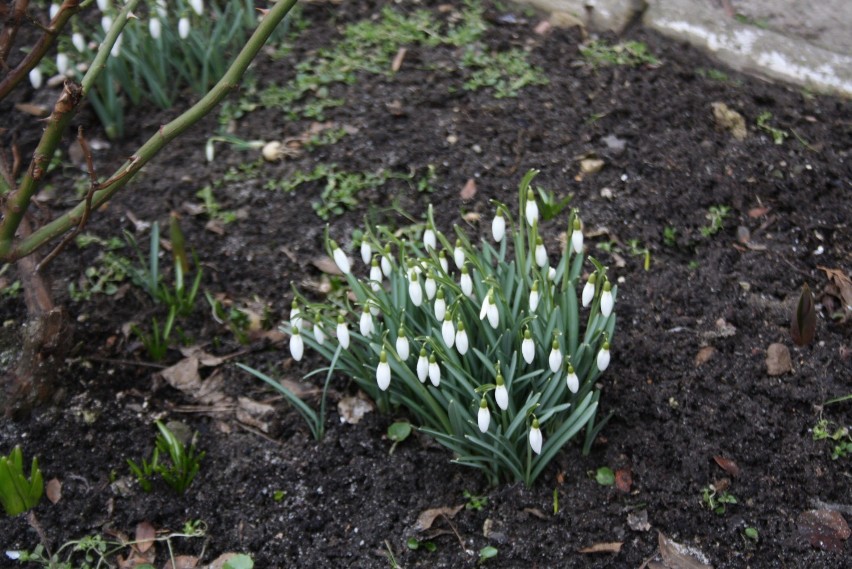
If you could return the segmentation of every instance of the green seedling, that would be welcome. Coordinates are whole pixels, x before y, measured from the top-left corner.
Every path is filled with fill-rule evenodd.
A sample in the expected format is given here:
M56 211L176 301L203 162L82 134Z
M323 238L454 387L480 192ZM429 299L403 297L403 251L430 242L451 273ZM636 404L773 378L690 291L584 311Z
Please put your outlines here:
M553 511L554 515L558 514L559 508L559 495L558 488L554 488L553 495Z
M486 546L481 549L479 553L479 559L478 564L481 565L489 559L491 559L497 556L498 552L497 548L490 546Z
M517 97L522 89L529 86L546 85L549 81L542 70L532 65L529 61L529 54L525 50L517 48L494 53L476 48L470 48L465 51L460 63L462 68L470 71L471 75L463 84L463 88L468 91L474 91L482 89L493 89L493 96L498 99Z
M166 319L161 329L157 318L152 318L152 324L150 333L145 331L135 324L131 324L131 330L141 341L152 361L157 362L163 361L167 354L170 344L170 339L174 326L177 311L176 307L171 306Z
M465 490L462 495L468 500L465 505L465 509L471 510L480 511L488 504L488 500L487 496L483 495L477 495Z
M437 547L435 543L431 541L421 541L413 537L408 539L406 543L407 547L411 550L418 550L422 548L431 553L437 550Z
M677 229L670 226L666 226L663 230L663 241L666 246L674 248L677 246Z
M848 456L852 456L852 434L847 427L839 426L827 420L821 418L813 428L813 441L824 440L833 443L832 453L831 455L833 461Z
M651 259L651 251L646 247L642 247L637 239L632 239L628 241L629 254L633 256L640 256L644 258L643 267L646 272L650 269Z
M556 217L564 211L573 197L573 193L559 200L556 196L555 192L548 191L541 188L537 188L539 199L538 201L542 220L547 221Z
M738 503L736 498L726 490L719 491L711 484L702 489L702 502L705 507L717 515L721 516L725 514L728 505L732 505Z
M658 66L660 62L648 49L647 45L641 42L633 41L622 42L615 44L608 44L601 40L593 40L580 47L580 52L583 56L593 67L608 66Z
M705 216L709 223L707 225L700 228L700 232L705 238L713 236L723 228L725 220L728 216L730 212L730 207L722 205L711 206Z
M770 120L772 119L772 113L767 111L761 113L756 120L756 125L761 129L770 134L775 144L778 145L782 144L789 137L789 133L770 124Z
M273 493L273 500L276 502L281 502L286 496L286 491L282 490L275 490Z
M188 447L182 442L161 422L156 422L159 433L155 441L155 447L149 462L143 459L141 467L128 458L128 464L132 472L136 477L144 491L149 492L152 487L152 479L154 475L159 475L176 493L183 494L191 484L200 469L200 463L206 453L196 451L195 440L197 433L193 436L193 440Z
M238 554L226 561L223 566L223 569L253 569L254 565L253 559L249 555L243 554Z
M222 208L220 203L215 198L213 191L213 186L208 185L196 192L196 196L202 199L204 211L211 220L215 220L225 224L231 223L237 219L237 213L231 210L226 210ZM235 173L239 170L233 170Z
M44 488L43 478L38 465L38 460L34 456L30 469L29 477L25 476L23 469L23 455L20 447L16 446L8 456L0 456L0 502L8 516L16 516L33 508L38 504L43 494Z
M757 529L753 527L746 527L743 531L743 537L749 542L755 543L759 541L759 533Z
M397 445L407 439L410 435L412 431L412 428L410 423L406 421L395 422L388 427L387 434L388 439L393 442L389 451L389 455L392 455Z
M226 325L227 327L240 344L247 345L249 342L249 332L251 324L250 317L246 312L235 307L229 307L227 310L221 301L213 297L209 292L205 291L205 297L210 307L213 318L217 323Z
M615 475L612 469L608 467L604 466L597 469L594 474L596 482L600 485L605 486L610 486L614 485L615 481Z
M792 315L790 331L793 342L799 346L804 346L810 344L814 340L817 322L816 313L813 296L806 282L805 283L794 311Z

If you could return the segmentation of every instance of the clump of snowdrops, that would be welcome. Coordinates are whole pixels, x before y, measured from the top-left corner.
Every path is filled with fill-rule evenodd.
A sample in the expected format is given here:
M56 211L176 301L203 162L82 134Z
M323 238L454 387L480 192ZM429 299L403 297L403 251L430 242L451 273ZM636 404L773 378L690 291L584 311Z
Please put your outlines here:
M360 250L364 268L353 270L352 263L337 243L327 238L328 251L345 277L355 302L347 305L314 304L297 294L285 332L289 333L291 356L300 361L306 344L331 362L325 370L349 376L386 411L405 407L425 432L455 453L455 462L482 470L492 482L517 479L531 485L562 447L585 429L585 453L605 421L597 421L600 376L608 367L616 317L614 311L616 291L600 262L584 255L582 224L576 208L569 215L565 250L549 252L539 231L539 208L529 184L538 171L531 170L520 183L518 218L511 217L509 205L497 202L491 239L476 246L458 226L452 239L436 230L430 205L421 242L400 240L385 228L366 228Z

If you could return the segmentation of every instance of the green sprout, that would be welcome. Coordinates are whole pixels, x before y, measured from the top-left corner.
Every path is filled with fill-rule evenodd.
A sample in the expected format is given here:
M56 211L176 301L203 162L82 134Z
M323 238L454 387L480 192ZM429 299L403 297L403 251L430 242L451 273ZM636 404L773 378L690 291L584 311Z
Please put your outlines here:
M789 133L770 124L770 120L772 119L772 113L765 111L758 116L756 120L756 125L761 129L770 134L775 144L778 145L782 144L789 137Z
M481 549L479 553L479 559L478 564L480 565L489 559L496 557L498 554L498 549L492 546L486 546Z
M703 237L710 237L716 234L723 228L725 219L727 218L730 212L730 207L722 205L711 206L705 216L709 223L699 229Z
M612 486L615 482L615 475L612 469L608 467L604 466L597 469L594 474L596 482L600 485L605 486Z
M737 498L725 490L718 490L712 484L702 488L702 502L705 507L717 515L721 516L725 514L727 505L738 504Z
M392 455L397 445L405 440L410 436L412 429L411 424L406 421L401 421L399 422L395 422L388 427L387 433L388 439L392 441L393 443L389 451L389 455Z
M159 433L155 441L155 446L150 461L143 459L141 466L129 459L127 461L132 473L136 476L143 490L150 493L152 486L152 478L158 474L169 486L179 494L183 494L191 484L200 469L200 463L206 453L197 451L194 440L197 434L193 436L193 440L188 447L181 441L161 421L156 421ZM163 462L160 458L167 458L169 462Z
M37 505L43 495L44 485L43 478L38 465L38 460L34 456L30 469L29 477L25 476L23 469L23 455L20 447L16 446L8 456L0 456L0 502L8 516L16 516L33 508Z
M463 492L463 496L467 499L467 503L465 505L465 509L471 510L480 511L487 505L488 501L487 496L481 495L476 495L466 490Z
M831 457L833 461L848 456L852 456L852 434L847 427L839 426L823 418L821 418L814 427L812 436L815 441L822 440L826 440L833 444Z

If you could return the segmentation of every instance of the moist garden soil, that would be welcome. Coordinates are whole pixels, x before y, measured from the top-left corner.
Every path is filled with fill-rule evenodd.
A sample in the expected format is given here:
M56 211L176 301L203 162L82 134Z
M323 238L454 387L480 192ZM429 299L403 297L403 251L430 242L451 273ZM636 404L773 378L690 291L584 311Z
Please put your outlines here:
M813 440L812 429L822 417L839 426L852 424L852 403L823 406L825 400L852 392L852 329L841 299L842 276L852 271L850 102L738 75L690 48L636 27L617 39L644 42L658 64L594 66L581 56L582 29L535 31L540 18L503 4L487 4L484 44L492 53L523 47L549 83L525 88L514 98L495 98L493 89L464 90L459 48L410 46L398 72L387 75L360 73L355 84L334 84L327 96L346 100L323 117L349 134L276 163L256 163L256 154L219 145L213 163L204 161L204 141L218 129L215 117L205 121L164 152L85 229L106 240L128 229L146 249L149 233L133 221L158 222L164 229L173 210L204 269L202 289L236 307L250 307L273 324L243 344L212 316L204 299L180 326L184 342L226 359L200 369L205 382L222 381L218 403L172 387L159 372L185 358L175 347L161 364L153 364L129 326L164 314L139 287L119 282L115 294L72 300L68 284L82 284L86 268L103 266L101 246L71 247L49 266L55 300L74 316L74 347L61 371L57 398L27 419L0 425L0 450L20 443L27 457L38 456L45 478L61 480L62 499L35 507L41 538L25 515L0 520L1 550L32 549L43 539L50 549L90 534L132 533L145 520L159 530L178 530L190 519L206 523L207 539L173 541L176 552L210 559L229 551L251 553L258 567L390 567L389 550L401 567L474 567L484 546L497 548L489 567L639 567L657 551L659 534L700 551L714 567L849 568L852 544L832 535L813 545L799 518L807 510L833 510L852 522L851 458L831 459L831 443ZM345 245L364 220L405 228L433 203L439 230L449 233L459 223L472 235L489 238L493 198L514 205L519 180L530 167L542 170L533 184L571 198L585 222L586 244L620 284L612 365L602 377L601 413L613 415L586 457L578 444L568 444L531 489L517 483L490 487L477 471L454 465L448 452L418 432L394 448L386 428L405 414L368 413L358 424L341 423L338 402L357 393L345 376L332 380L326 437L317 443L296 412L268 388L232 364L242 362L294 383L323 363L316 356L294 363L274 325L288 317L293 283L316 298L329 278L312 262L322 257L325 223L313 211L326 182L306 182L290 193L265 187L322 164L348 172L391 172L396 178L357 194L357 203L327 222L330 235ZM199 433L198 446L206 452L198 477L182 497L159 482L146 494L129 474L126 459L140 460L152 452L155 419L180 422ZM259 88L293 79L295 63L336 40L343 25L378 15L381 3L306 4L302 17L309 23L284 59L262 55L253 71ZM311 119L288 120L286 110L260 108L237 119L235 134L245 139L281 140L310 130ZM99 169L110 172L172 113L138 108L126 130L138 134L95 153ZM790 313L805 282L814 293L819 317L815 343L799 348L789 339ZM233 223L211 225L195 192L219 179L213 194L222 209L241 212ZM27 316L22 297L3 299L7 354ZM418 533L417 518L427 509L473 505L464 492L486 498L480 509L465 507ZM713 115L719 101L742 115L749 133L740 141ZM737 498L721 516L703 505L702 492L711 484ZM790 350L791 366L778 376L768 374L767 351L776 342ZM708 211L717 205L731 208L717 233L704 236ZM619 473L622 485L600 485L593 473L604 465ZM770 112L769 124L789 134L779 145L756 122ZM67 204L68 188L56 191L38 215ZM565 220L544 225L552 252ZM271 404L275 412L263 415L236 398ZM580 552L599 543L621 543L618 552ZM450 7L426 3L439 20L455 17ZM600 171L583 172L582 160L602 159ZM96 139L94 119L84 111L80 118ZM255 164L246 175L226 175L241 164ZM427 192L417 188L433 166L434 176ZM167 562L165 547L158 544L157 567ZM409 549L410 537L436 546ZM757 529L757 541L744 536L746 528Z

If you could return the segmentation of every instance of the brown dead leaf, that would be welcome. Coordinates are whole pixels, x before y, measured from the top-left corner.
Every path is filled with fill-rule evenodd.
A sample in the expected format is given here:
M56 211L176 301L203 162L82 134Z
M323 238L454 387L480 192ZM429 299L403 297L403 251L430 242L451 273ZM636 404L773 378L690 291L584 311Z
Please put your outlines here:
M624 542L600 542L587 547L582 548L577 551L580 553L588 554L591 553L619 553Z
M358 424L364 415L372 411L373 407L370 402L360 397L344 397L338 403L338 412L341 423Z
M841 552L845 549L844 543L852 534L847 522L839 512L825 509L823 510L810 510L801 513L797 519L797 525L799 534L806 538L811 546L828 551Z
M466 223L473 224L478 223L481 219L481 214L477 212L469 212L465 214L462 217Z
M395 73L399 71L405 58L407 51L406 47L400 47L392 62L391 70Z
M644 509L634 512L627 513L627 522L629 528L635 531L640 531L644 532L650 530L651 525L648 521L648 511Z
M700 349L695 358L695 366L698 367L702 365L711 359L717 350L712 346L705 346Z
M156 536L156 532L153 526L147 521L143 521L137 524L135 532L135 548L141 553L143 553L150 549L154 542Z
M469 178L465 184L460 192L460 198L465 201L468 201L474 198L477 192L477 186L475 181L473 178Z
M778 343L773 343L767 348L766 357L767 374L770 376L779 376L792 371L792 363L789 350L786 345Z
M748 211L748 216L751 218L757 218L767 214L770 210L770 208L765 206L761 206L753 208Z
M546 20L541 20L534 28L534 33L538 35L544 35L548 34L552 30L552 26L550 22Z
M463 504L455 507L442 507L427 509L420 513L415 524L414 529L419 532L430 529L437 518L441 516L451 519L465 506Z
M659 549L664 565L671 569L713 569L706 557L702 552L694 548L682 545L668 539L665 535L660 532L658 538Z
M632 485L632 474L630 468L624 468L615 470L615 485L618 490L626 494L630 492Z
M734 460L717 455L713 457L717 465L721 468L727 473L734 477L738 477L740 473L740 469Z
M223 221L218 219L210 219L205 225L205 229L210 232L215 234L221 236L225 234L225 225Z
M225 357L214 356L206 352L199 346L189 346L180 348L182 355L187 358L196 358L202 366L215 367L220 365L226 361Z
M45 494L51 503L55 504L59 502L62 498L61 489L61 482L57 478L53 478L46 483L45 490Z
M255 428L264 433L268 433L270 429L268 422L261 419L274 411L274 407L268 404L258 402L245 397L239 397L236 412L236 419L241 423Z
M823 266L818 266L819 269L825 272L830 281L838 288L841 299L847 310L852 310L852 280L844 273L841 270L828 268Z
M547 517L542 510L538 508L529 507L522 510L522 511L537 518L542 520L547 519Z
M14 105L16 110L29 115L37 117L45 117L50 114L50 110L46 106L30 103L18 103Z
M170 559L163 567L163 569L195 569L198 565L199 560L196 556L179 555L174 558L174 565Z
M188 357L181 360L175 364L163 370L160 374L172 387L184 392L191 392L197 390L201 382L201 378L199 372L199 360L194 357Z
M325 274L334 275L342 275L342 273L333 260L327 256L322 256L311 260L311 264Z

